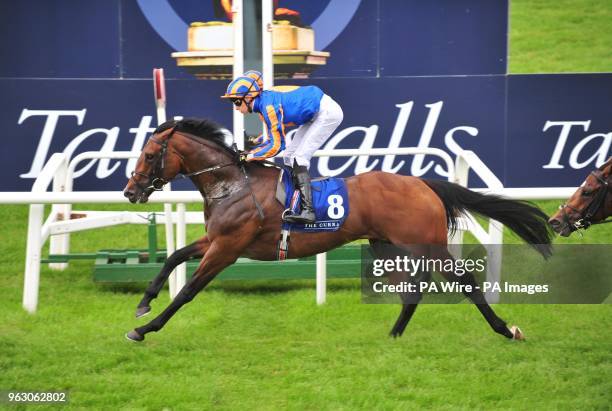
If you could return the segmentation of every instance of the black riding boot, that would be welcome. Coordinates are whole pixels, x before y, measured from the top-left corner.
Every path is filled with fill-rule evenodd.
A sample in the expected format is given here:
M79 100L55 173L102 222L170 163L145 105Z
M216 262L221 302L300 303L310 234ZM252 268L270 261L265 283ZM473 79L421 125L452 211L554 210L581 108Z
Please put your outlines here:
M294 175L294 180L296 187L300 192L301 196L301 213L297 215L289 215L284 217L284 220L289 223L296 223L300 224L315 223L315 217L312 200L312 196L309 173L307 167L298 165L297 163L294 163L293 171Z

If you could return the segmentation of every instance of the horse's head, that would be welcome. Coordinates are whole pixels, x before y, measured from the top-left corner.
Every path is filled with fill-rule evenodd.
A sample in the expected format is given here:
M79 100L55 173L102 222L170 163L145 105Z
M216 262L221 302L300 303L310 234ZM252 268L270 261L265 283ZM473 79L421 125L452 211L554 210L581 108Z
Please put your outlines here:
M549 219L549 223L552 227L554 231L563 236L567 237L573 232L581 228L586 229L592 224L604 220L610 213L608 205L606 201L610 192L612 184L610 177L612 166L612 156L598 169L591 172L584 182L576 191L565 204L561 205L556 213Z
M174 134L174 127L151 136L145 145L129 180L124 190L124 194L132 204L138 202L143 203L147 202L151 193L157 190L161 190L166 183L171 180L180 172L183 156L173 148L172 137Z

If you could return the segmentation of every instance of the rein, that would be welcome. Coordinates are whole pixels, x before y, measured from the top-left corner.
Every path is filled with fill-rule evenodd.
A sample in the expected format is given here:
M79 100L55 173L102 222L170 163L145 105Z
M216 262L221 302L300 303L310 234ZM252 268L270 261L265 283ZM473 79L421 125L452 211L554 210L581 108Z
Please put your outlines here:
M263 209L261 205L256 198L252 189L250 182L249 177L243 162L239 161L238 162L238 163L242 171L245 178L246 183L248 187L257 210L259 215L260 220L263 221L264 219L264 214ZM238 153L237 147L235 141L233 144L234 150Z
M210 167L190 173L186 174L181 174L174 178L186 178L190 177L195 176L209 172L212 172L235 164L233 163L226 163L228 164L224 164Z

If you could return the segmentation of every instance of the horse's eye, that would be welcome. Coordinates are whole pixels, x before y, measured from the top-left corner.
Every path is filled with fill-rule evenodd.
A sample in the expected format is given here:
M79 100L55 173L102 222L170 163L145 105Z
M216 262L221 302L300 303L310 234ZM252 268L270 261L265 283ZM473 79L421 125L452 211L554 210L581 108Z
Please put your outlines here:
M154 157L154 155L152 154L145 154L145 158L147 161L151 161Z
M589 189L583 189L582 194L583 196L587 196L587 197L592 195L593 193L593 191Z

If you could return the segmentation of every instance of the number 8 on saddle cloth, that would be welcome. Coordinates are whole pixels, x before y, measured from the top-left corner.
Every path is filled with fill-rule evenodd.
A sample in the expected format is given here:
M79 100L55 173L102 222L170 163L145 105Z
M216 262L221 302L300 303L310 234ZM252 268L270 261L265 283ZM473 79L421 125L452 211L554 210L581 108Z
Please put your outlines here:
M286 230L304 232L337 231L342 225L349 213L349 203L348 192L343 178L326 178L313 180L311 185L312 187L313 205L315 210L316 222L311 224L294 224L283 222L282 229ZM276 197L279 202L285 207L285 213L299 213L301 198L299 190L295 189L289 169L282 168L280 173L277 186Z

